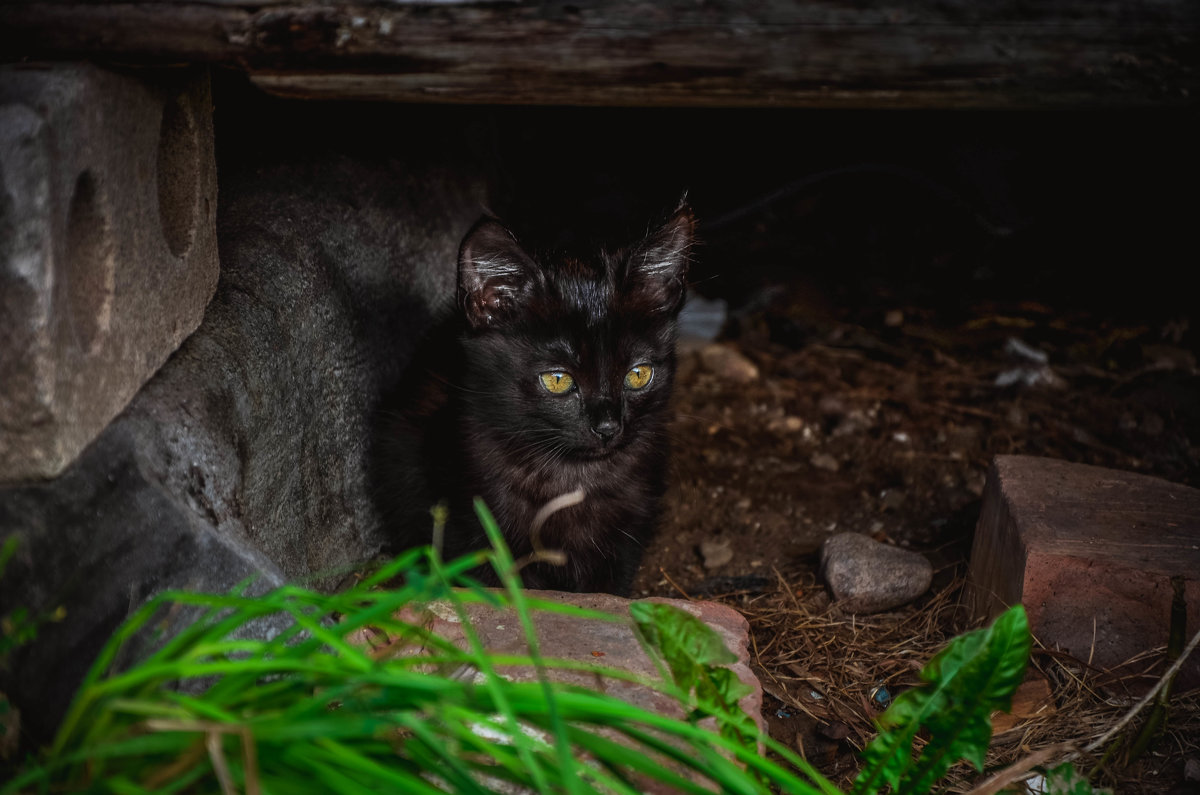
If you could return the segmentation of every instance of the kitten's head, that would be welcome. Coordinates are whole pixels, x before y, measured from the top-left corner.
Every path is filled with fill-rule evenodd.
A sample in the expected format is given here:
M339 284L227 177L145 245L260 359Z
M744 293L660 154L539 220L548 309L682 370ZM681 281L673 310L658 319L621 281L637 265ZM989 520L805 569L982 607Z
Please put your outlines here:
M459 252L458 303L468 329L464 344L467 360L466 386L471 421L505 437L514 450L541 454L547 460L602 458L642 438L653 439L660 429L673 378L676 318L686 296L686 272L695 223L690 207L683 204L667 222L633 247L585 259L568 256L537 258L523 248L510 231L494 218L483 218L466 237Z

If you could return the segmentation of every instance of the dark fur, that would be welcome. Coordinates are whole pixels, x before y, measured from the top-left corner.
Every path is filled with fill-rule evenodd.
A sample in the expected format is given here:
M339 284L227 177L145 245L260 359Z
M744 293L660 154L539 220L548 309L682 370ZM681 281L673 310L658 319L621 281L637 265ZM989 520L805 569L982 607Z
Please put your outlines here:
M582 488L585 501L552 514L537 534L538 547L565 552L565 565L537 562L521 570L526 586L585 592L627 593L659 511L668 463L668 403L674 378L676 319L685 297L686 267L695 222L686 204L655 232L633 247L588 258L530 256L499 221L484 217L464 239L459 256L457 312L436 328L406 376L406 391L386 437L390 510L404 547L430 541L430 505L443 500L450 510L444 544L445 558L488 546L471 503L479 495L493 512L517 560L535 550L530 528L538 511L555 497ZM572 374L576 388L564 395L550 394L539 381L540 373L559 370ZM653 381L641 391L625 388L625 373L640 362L654 367Z

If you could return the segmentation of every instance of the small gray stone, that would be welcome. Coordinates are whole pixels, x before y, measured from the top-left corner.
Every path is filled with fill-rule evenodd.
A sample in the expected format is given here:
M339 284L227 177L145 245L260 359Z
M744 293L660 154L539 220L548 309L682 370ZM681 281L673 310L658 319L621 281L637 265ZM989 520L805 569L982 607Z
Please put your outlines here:
M700 350L701 361L705 369L722 378L737 383L749 383L759 378L759 369L755 364L739 352L731 347L726 345L713 343Z
M733 549L730 540L707 540L700 543L700 550L703 560L703 566L707 569L714 569L729 563L733 558Z
M858 613L878 613L906 604L922 594L929 588L932 578L932 565L919 554L878 542L865 535L856 533L840 533L827 539L822 547L821 558L822 574L834 597L844 609Z
M839 463L835 457L827 453L815 453L810 460L811 465L816 468L827 471L834 472L838 471L840 467Z
M880 504L883 511L899 511L903 506L906 498L904 490L899 489L887 489L880 493Z
M792 433L800 431L805 428L805 421L800 417L792 415L785 415L770 420L767 429L775 433Z

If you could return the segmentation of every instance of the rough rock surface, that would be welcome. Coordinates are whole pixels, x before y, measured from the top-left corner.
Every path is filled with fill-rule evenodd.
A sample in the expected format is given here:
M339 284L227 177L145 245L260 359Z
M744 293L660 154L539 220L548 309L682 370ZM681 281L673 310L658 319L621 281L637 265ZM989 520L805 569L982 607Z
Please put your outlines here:
M483 190L471 164L460 162L450 131L424 128L395 133L384 151L358 145L355 159L334 153L280 151L274 140L222 161L219 227L222 276L203 323L124 411L64 473L50 482L0 488L0 537L20 536L20 548L0 580L0 604L46 617L63 607L63 620L43 626L35 643L17 650L0 676L0 687L20 708L33 737L44 740L59 719L77 682L115 626L150 596L169 587L221 592L252 574L264 588L290 578L325 587L335 584L344 571L376 553L383 542L368 477L369 430L379 395L397 378L435 304L451 297L458 241L480 212Z
M615 623L545 611L533 611L532 616L542 657L605 666L657 681L660 673L641 648L630 621ZM643 601L670 604L692 614L717 631L727 648L739 658L728 667L753 690L739 704L763 731L761 684L750 668L748 624L745 618L731 608L714 602L656 598ZM652 712L678 719L685 717L676 700L655 690L623 679L601 677L589 672L550 668L547 675L553 680L605 693ZM514 612L480 604L467 605L468 618L484 648L495 653L521 655L529 652L523 629ZM570 594L530 589L528 597L628 617L631 600L604 594ZM448 604L437 604L429 630L465 648L467 643L459 617ZM498 673L515 681L535 681L536 673L528 667L498 667ZM651 784L645 792L675 792Z
M632 622L612 623L546 611L534 611L533 618L539 641L539 651L544 657L604 665L656 680L660 674L642 649L633 632ZM744 710L761 725L762 687L749 667L748 622L732 608L713 602L655 598L643 601L670 604L696 616L718 632L728 649L739 657L730 667L743 682L755 689L740 702ZM469 604L467 608L468 617L485 649L502 654L522 654L528 651L521 625L513 612L482 604ZM609 693L643 708L674 717L682 717L677 702L665 695L625 680L599 680L591 674L567 669L551 673L556 680ZM606 594L571 594L552 591L528 590L529 597L627 617L632 600ZM448 606L444 613L436 615L430 629L440 636L459 644L467 643L458 618ZM533 680L534 672L524 668L502 671L518 681Z
M865 535L856 533L841 533L828 538L824 543L821 552L821 571L833 595L843 609L858 613L877 613L903 605L918 597L928 589L932 580L932 566L922 555L879 542Z
M211 96L206 71L150 72L150 79L140 79L85 64L11 64L0 68L0 483L51 477L61 472L113 419L201 321L218 279L216 232L217 195Z

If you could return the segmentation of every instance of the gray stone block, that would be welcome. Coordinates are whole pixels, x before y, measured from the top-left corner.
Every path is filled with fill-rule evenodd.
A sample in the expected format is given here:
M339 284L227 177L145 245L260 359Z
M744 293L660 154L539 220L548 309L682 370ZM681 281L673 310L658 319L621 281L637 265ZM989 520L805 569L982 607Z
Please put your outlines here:
M217 281L216 189L211 96L206 71L153 71L133 77L81 64L19 64L0 67L0 483L51 477L63 471L123 408L200 322Z
M17 550L0 580L0 614L23 608L37 625L36 640L11 652L0 671L0 689L21 709L23 730L43 743L51 737L78 684L113 631L151 596L168 589L194 589L220 593L251 577L257 592L284 583L279 569L250 546L208 524L204 515L160 478L166 450L151 437L155 432L143 423L118 420L59 479L0 492L0 535L18 537ZM180 615L173 615L171 626L178 626ZM156 632L168 623L158 622Z
M220 229L222 268L220 283L202 324L73 464L53 480L0 487L0 538L20 536L19 552L0 578L0 616L20 606L36 617L62 616L41 624L36 642L17 650L0 670L0 687L21 711L33 739L47 741L76 685L114 627L151 596L169 587L219 593L251 575L264 588L291 579L328 589L385 544L369 477L370 434L380 395L396 380L437 304L452 297L458 243L481 207L482 181L436 143L454 137L440 128L412 141L397 140L395 150L412 155L353 159L315 151L273 164L256 155L223 166ZM171 615L168 630L187 616Z

